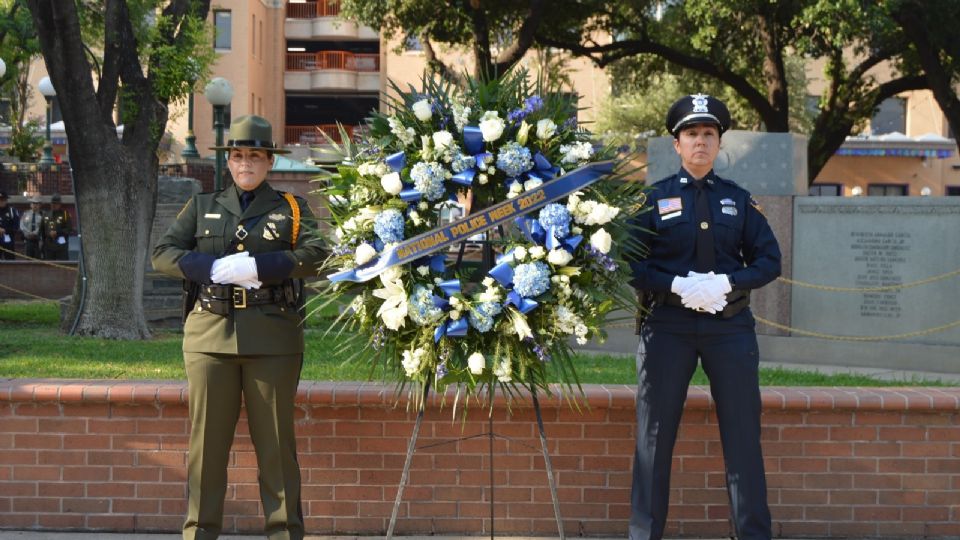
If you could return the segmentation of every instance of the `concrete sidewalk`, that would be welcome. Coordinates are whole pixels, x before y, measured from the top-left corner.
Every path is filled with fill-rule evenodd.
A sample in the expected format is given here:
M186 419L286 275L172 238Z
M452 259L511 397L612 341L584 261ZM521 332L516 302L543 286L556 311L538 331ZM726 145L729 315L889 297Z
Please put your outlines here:
M72 532L58 533L48 532L8 531L0 531L0 540L105 540L181 540L181 534L144 534L122 533L94 533ZM398 540L481 540L489 536L394 536ZM305 540L381 540L385 537L373 536L307 536ZM222 540L263 540L264 536L232 535L221 535ZM518 537L496 536L496 540L554 540L554 538L541 536L535 537ZM622 540L619 538L583 537L571 537L566 538L588 538L592 540ZM729 540L727 539L701 539L705 540Z

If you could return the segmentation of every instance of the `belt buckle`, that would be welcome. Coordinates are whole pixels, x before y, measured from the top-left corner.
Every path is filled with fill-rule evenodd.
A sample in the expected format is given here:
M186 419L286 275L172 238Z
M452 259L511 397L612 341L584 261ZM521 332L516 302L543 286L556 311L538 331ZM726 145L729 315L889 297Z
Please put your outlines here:
M232 296L233 302L233 307L237 309L245 309L247 306L247 292L245 288L241 287L234 287Z

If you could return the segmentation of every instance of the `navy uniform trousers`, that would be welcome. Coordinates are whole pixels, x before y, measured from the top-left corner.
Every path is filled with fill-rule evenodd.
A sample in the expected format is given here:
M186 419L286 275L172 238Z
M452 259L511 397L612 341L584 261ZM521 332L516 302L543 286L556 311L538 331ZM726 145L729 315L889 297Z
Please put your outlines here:
M717 409L731 511L737 536L740 540L769 540L771 536L771 518L767 502L766 483L760 443L760 421L761 405L758 376L758 346L752 324L740 324L734 319L752 318L747 309L728 321L717 320L717 316L695 313L670 306L661 306L654 309L687 311L680 317L690 317L690 322L681 333L674 324L664 330L649 321L641 328L640 344L636 360L638 373L637 414L637 439L633 468L632 511L629 527L629 540L657 540L663 537L669 501L672 454L690 381L700 360L709 379L711 393Z

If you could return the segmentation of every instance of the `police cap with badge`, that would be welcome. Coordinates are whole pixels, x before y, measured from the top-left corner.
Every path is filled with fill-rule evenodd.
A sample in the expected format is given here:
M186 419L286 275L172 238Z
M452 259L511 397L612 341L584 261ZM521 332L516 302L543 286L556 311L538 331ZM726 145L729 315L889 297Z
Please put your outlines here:
M287 154L291 151L279 147L273 139L272 132L272 127L268 120L260 116L252 115L245 115L234 119L231 124L226 145L222 146L210 147L211 150L229 150L237 148L244 148L264 150L274 154Z
M731 121L730 112L724 103L717 98L701 93L681 97L671 106L666 116L666 128L675 138L679 136L680 131L685 127L695 124L707 123L717 125L720 136L729 129Z

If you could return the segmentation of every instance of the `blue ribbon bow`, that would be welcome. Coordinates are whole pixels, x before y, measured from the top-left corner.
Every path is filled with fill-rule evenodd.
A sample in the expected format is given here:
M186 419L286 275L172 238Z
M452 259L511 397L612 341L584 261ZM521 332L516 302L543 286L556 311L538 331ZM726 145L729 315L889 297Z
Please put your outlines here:
M467 318L461 311L461 317L455 320L448 318L438 324L433 335L436 343L445 335L452 337L462 337L467 334L468 326ZM445 297L434 294L432 298L435 307L447 312L452 310L451 303L446 299L461 292L461 285L458 279L452 279L439 282L438 287Z
M521 216L514 220L517 226L528 240L544 246L550 250L562 248L568 251L572 254L582 241L583 239L582 235L578 235L559 238L556 232L556 228L552 227L548 231L534 218L529 218Z
M484 170L487 158L492 158L492 154L484 151L484 144L481 130L475 126L465 126L463 131L464 143L467 153L473 160L473 165L469 168L452 176L451 180L465 186L471 186L474 179L478 173L478 170Z
M500 262L487 273L502 285L508 291L506 304L513 304L521 313L526 314L536 308L538 304L535 300L528 298L522 296L513 289L513 284L514 270L512 264L512 250L498 259L503 262Z

